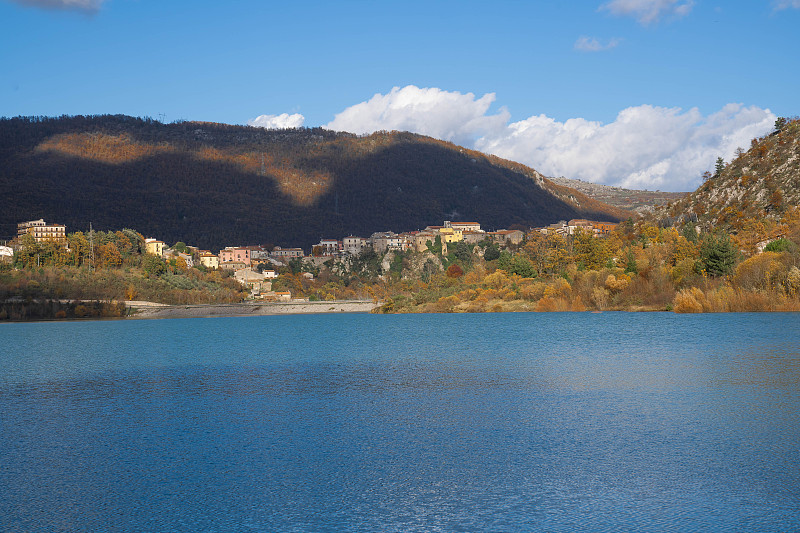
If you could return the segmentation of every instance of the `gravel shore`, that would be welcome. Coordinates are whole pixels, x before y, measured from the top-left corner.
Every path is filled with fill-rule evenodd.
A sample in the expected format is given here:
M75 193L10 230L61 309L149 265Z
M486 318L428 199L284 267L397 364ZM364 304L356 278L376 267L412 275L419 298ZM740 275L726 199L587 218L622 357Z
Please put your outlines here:
M128 319L190 318L226 317L233 316L253 316L291 314L348 313L368 313L380 305L369 301L354 301L306 302L249 303L233 304L195 305L168 305L158 304L152 305L145 302L130 302Z

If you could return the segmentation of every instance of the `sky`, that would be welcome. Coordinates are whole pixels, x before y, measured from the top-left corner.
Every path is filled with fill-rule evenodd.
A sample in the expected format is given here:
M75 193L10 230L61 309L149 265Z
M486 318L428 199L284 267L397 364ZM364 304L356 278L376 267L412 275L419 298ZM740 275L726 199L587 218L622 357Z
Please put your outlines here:
M162 121L195 120L269 127L322 127L362 134L380 130L407 130L447 140L529 165L546 175L641 189L683 191L694 190L719 156L729 162L738 147L748 148L752 138L771 132L777 116L796 116L800 79L800 0L581 0L407 1L343 0L338 1L208 0L0 0L0 116L120 114L155 118Z

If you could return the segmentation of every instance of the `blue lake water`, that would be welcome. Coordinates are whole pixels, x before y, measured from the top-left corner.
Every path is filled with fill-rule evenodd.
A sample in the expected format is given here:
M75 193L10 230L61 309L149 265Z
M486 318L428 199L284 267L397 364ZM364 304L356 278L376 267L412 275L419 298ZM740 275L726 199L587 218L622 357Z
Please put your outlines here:
M170 320L0 324L0 531L146 531L150 532L365 531L789 531L800 529L800 314L675 315L666 313L410 315L326 315Z

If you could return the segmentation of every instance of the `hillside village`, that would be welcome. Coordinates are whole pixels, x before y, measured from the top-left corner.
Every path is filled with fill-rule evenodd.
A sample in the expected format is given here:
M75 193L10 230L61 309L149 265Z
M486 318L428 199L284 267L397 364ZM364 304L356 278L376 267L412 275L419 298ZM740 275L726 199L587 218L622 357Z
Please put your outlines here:
M234 278L249 290L250 298L271 301L287 301L292 299L292 291L272 291L272 282L278 278L278 271L296 260L306 271L300 273L308 279L313 279L313 274L307 270L317 269L329 262L362 255L366 250L381 255L391 252L411 252L423 253L435 250L442 254L448 254L448 248L461 243L470 245L493 244L500 249L519 246L527 235L520 229L485 231L479 222L460 222L444 221L443 225L430 225L421 230L398 233L391 231L376 232L365 238L352 235L338 239L323 238L306 254L302 248L274 246L270 249L260 246L228 246L215 253L180 242L171 247L163 241L149 237L143 239L144 252L163 259L175 261L183 268L191 268L197 265L209 270L231 271ZM36 243L55 243L68 248L66 226L39 219L17 224L18 237L12 246L0 246L0 261L13 262L15 249L23 252L25 245L24 236L31 236ZM606 236L616 227L616 223L573 219L530 230L546 234L569 236L580 230L587 231L597 238Z

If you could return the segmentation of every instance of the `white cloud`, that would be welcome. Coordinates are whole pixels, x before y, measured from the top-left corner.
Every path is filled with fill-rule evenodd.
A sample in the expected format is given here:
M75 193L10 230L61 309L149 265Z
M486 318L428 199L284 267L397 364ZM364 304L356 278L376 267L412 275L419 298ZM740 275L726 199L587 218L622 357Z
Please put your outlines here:
M608 11L615 15L624 16L634 16L641 24L646 25L658 21L663 15L672 15L678 18L688 15L694 4L694 0L612 0L600 6L600 9Z
M377 94L368 101L346 108L326 128L362 134L382 130L406 130L450 141L526 164L548 176L563 176L624 187L670 190L692 190L700 184L702 172L712 168L717 157L731 160L737 147L749 147L750 140L771 131L776 117L767 109L730 104L705 117L698 109L685 110L645 105L628 108L620 112L614 121L608 124L577 118L559 122L543 114L509 124L509 112L503 108L498 114L488 114L496 95L488 94L478 99L475 95L409 86L395 89L385 95Z
M578 118L558 122L543 115L509 124L505 136L481 138L474 147L479 150L524 163L547 175L563 176L630 188L673 190L692 190L699 185L702 172L711 168L717 157L731 160L737 147L748 147L751 139L771 131L776 117L769 110L729 103L719 111L705 117L695 108L685 112L678 108L667 108L645 105L628 108L620 112L613 123L605 124Z
M586 36L582 36L574 43L574 49L581 51L592 52L597 52L607 50L614 48L620 44L621 39L615 38L611 39L607 44L603 44L595 38L591 38Z
M774 10L781 10L785 9L792 8L800 9L800 0L776 0L773 2Z
M503 108L497 114L486 114L495 99L495 93L489 93L477 99L473 93L464 94L433 88L420 88L410 85L403 88L395 87L386 95L376 94L369 100L349 107L337 115L326 127L333 130L346 131L358 134L369 133L380 130L396 130L411 131L464 145L470 145L480 136L502 130L510 117L508 111Z
M302 114L291 114L283 113L279 115L261 115L253 119L247 121L247 125L269 129L277 129L298 128L303 126L305 118Z
M96 12L106 0L12 0L17 3L26 6L47 9L54 9L75 10L91 12Z

